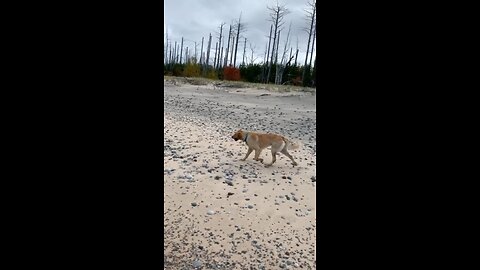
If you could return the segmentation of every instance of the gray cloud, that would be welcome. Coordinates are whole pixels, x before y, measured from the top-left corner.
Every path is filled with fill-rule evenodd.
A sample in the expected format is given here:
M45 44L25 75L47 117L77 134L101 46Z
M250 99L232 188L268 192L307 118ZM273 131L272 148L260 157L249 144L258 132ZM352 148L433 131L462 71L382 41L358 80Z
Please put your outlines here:
M205 38L204 45L204 50L208 41L209 34L212 34L212 54L215 48L220 24L224 21L223 39L226 39L226 33L228 32L229 24L233 25L235 20L239 19L240 12L242 12L242 21L246 26L243 36L247 38L247 54L250 58L250 52L248 43L250 42L256 47L255 54L258 59L257 61L262 61L265 51L265 46L268 41L268 36L270 28L269 13L266 6L274 6L275 0L164 0L164 11L165 25L168 31L168 39L179 44L184 36L184 47L188 47L193 52L194 44L193 40L197 42L197 51L200 52L200 44L203 36ZM284 17L284 29L281 34L280 47L280 53L282 52L288 29L290 23L292 23L291 36L291 45L294 53L296 49L296 41L298 36L298 45L299 51L298 62L303 64L308 40L308 34L301 28L308 28L309 24L307 23L305 9L309 0L280 0L279 4L285 4L290 13ZM240 57L240 63L243 53L243 38L238 48L237 61ZM313 58L315 58L315 49Z

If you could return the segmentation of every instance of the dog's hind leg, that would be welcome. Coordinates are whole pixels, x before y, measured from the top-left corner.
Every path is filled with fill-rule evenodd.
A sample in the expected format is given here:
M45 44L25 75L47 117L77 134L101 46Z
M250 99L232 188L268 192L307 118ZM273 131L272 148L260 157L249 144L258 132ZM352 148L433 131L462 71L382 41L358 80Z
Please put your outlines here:
M292 162L293 166L295 166L299 164L295 162L293 158L288 152L287 147L284 147L281 152L282 153L288 157Z
M245 157L242 159L240 160L245 161L246 160L253 150L253 148L249 147Z
M266 164L266 167L272 166L275 162L276 160L276 154L278 153L272 150L271 155L272 153L272 162L270 164Z
M263 163L263 158L259 158L260 155L262 151L262 149L255 149L255 155L254 160L261 161L259 162Z

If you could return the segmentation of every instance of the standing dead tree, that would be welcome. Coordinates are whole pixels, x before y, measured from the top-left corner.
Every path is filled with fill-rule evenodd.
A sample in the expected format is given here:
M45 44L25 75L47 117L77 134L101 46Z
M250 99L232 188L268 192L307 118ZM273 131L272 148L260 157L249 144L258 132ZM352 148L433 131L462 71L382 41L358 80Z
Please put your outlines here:
M220 31L218 39L219 39L218 44L219 52L218 50L217 62L216 67L217 65L217 69L219 69L221 64L222 64L222 61L221 61L223 53L222 39L223 33L223 27L225 24L226 23L221 23L220 26Z
M290 45L290 35L292 23L290 23L288 33L287 31L287 36L284 44L284 48L282 56L280 63L280 65L277 65L276 71L276 84L282 84L284 69L285 71L285 66L287 51L287 49ZM292 61L291 60L291 55L290 57L288 62Z
M164 54L165 58L164 63L167 64L169 63L168 52L169 44L168 31L168 27L166 27L166 39L165 52L165 56Z
M184 40L183 36L181 40L180 55L180 64L182 64L183 49L183 42Z
M298 42L298 35L296 41L296 48L295 61L294 65L297 66L297 60L299 51Z
M236 35L232 34L232 43L230 55L230 63L229 65L231 66L233 62L234 47L235 41L235 36Z
M268 61L270 54L271 36L273 27L273 25L271 25L270 30L268 45L268 49L266 49L266 59L264 59L263 71L262 77L262 81L263 83L267 83L267 78L266 76L267 68L269 64L269 59Z
M230 43L232 31L231 24L229 27L229 31L228 40L227 47L225 53L224 67L227 66L228 59L228 55L229 51Z
M177 57L176 58L177 54L177 41L175 41L174 52L174 56L173 60L174 58L173 62L174 64L178 61L176 61Z
M249 48L251 52L251 56L250 63L252 66L254 63L254 61L259 57L255 57L254 59L254 54L256 46L253 46L252 48L252 44L253 43L249 42Z
M244 49L242 61L242 65L245 65L245 58L246 48L247 38L244 38Z
M215 52L214 56L213 67L215 70L216 66L216 61L217 63L216 59L217 60L216 58L217 56L218 42L216 42Z
M315 23L313 31L314 29L314 31L311 49L310 56L309 65L311 68L312 64L313 50L314 50L316 39L316 20Z
M286 9L285 5L280 5L277 1L275 6L269 7L267 5L267 9L270 10L270 20L273 24L274 34L273 39L273 43L270 62L269 64L267 76L266 81L268 84L270 77L272 64L273 64L275 49L277 42L277 36L280 30L281 30L284 23L283 20L285 15L286 15L290 12Z
M242 13L240 13L240 16L236 24L237 25L236 34L235 50L234 53L233 65L235 68L236 64L236 61L238 45L240 39L240 35L245 29L245 25L241 23L241 17Z
M278 53L279 49L278 49L280 41L280 37L281 31L279 31L278 34L276 49L275 58L275 67L276 65L275 71L275 75L274 84L278 84L278 74L279 70L278 57Z
M206 62L205 66L207 70L209 67L209 61L211 46L211 44L212 36L210 32L209 36L209 40L206 54L207 54L206 58Z
M198 59L197 56L197 43L198 42L194 41L195 46L194 51L194 63L196 64Z
M204 37L202 37L201 47L200 58L199 64L202 65L203 63L203 49Z
M305 11L307 14L306 20L310 23L310 27L309 29L305 28L304 30L308 32L308 41L305 59L304 67L302 77L303 86L304 85L306 84L306 79L305 75L308 68L308 72L309 70L309 66L307 66L307 63L310 46L311 39L312 37L313 27L315 20L315 15L316 11L315 0L310 0L312 1L307 4L308 5L310 9Z

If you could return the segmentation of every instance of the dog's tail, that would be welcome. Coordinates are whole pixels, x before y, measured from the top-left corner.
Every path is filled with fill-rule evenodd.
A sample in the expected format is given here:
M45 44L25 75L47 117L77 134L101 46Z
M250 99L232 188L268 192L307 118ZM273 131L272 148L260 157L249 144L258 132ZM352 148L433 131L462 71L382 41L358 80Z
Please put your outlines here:
M298 141L298 142L291 141L291 140L284 137L285 138L283 138L286 144L287 149L289 150L293 150L301 148L302 145L301 142Z

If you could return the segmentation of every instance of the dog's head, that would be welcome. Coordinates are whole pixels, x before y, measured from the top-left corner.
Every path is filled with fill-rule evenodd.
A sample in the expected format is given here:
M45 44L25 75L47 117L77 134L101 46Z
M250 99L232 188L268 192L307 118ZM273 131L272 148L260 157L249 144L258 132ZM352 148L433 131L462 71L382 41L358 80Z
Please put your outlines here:
M235 141L239 140L243 140L244 132L240 129L234 133L232 137Z

